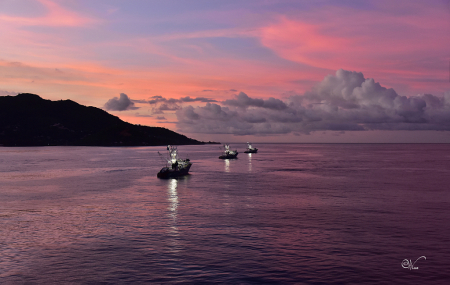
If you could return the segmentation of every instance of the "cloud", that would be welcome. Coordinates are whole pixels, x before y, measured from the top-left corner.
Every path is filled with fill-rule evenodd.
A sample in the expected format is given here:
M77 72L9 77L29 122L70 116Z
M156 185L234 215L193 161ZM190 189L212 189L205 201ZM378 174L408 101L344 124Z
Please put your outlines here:
M254 99L250 98L246 93L240 92L239 94L235 96L235 99L227 100L223 102L223 104L233 106L244 108L253 107L259 107L263 108L279 110L283 110L287 108L286 104L281 101L281 100L273 98L272 97L267 100L259 99Z
M335 75L328 75L313 89L303 94L291 94L284 102L274 98L265 99L252 98L241 92L235 98L222 102L223 106L213 103L208 103L204 106L186 106L177 110L176 114L178 119L177 127L185 133L203 133L249 135L285 134L290 133L296 134L330 130L335 131L394 130L450 130L450 92L443 97L426 94L409 97L399 95L391 88L385 88L370 78L365 78L362 73L339 69Z
M115 97L109 100L105 103L104 108L109 111L115 111L134 110L139 109L139 107L135 107L133 102L129 98L126 94L122 93L120 93L120 98Z
M441 27L448 27L448 11L443 10L443 5L412 5L400 13L396 12L401 4L396 3L390 4L381 2L369 10L346 9L331 5L319 10L311 11L311 17L292 17L282 16L261 29L261 43L283 58L321 68L363 68L369 65L373 71L374 67L386 70L386 64L391 69L401 69L404 73L409 66L404 64L412 62L418 65L424 65L423 59L430 59L429 52L433 51L433 56L437 58L448 58L447 47L450 40L447 36L448 28L437 30ZM416 23L428 19L421 24Z
M444 1L436 1L432 6L416 0L410 5L404 5L400 2L373 1L370 10L355 6L351 8L344 5L324 5L318 9L313 9L294 15L286 15L277 17L261 28L259 37L261 44L283 59L306 66L329 70L345 69L361 71L390 86L394 86L399 93L407 94L414 90L421 93L438 92L447 87L449 54L447 48L450 44L448 8L443 5ZM300 84L310 86L306 81Z
M151 97L151 100L147 101L146 102L150 104L155 104L159 102L164 102L168 99L166 99L161 96L155 96Z
M160 120L165 120L167 119L163 116L157 116L157 119Z
M153 115L164 114L164 111L163 111L158 108L152 108L151 110L151 114Z
M181 107L175 104L171 104L163 103L165 104L161 104L158 109L161 111L172 111L179 110Z
M190 98L190 96L183 97L179 99L170 98L168 99L158 95L159 96L153 96L150 98L152 99L147 101L147 103L152 104L156 104L162 102L170 104L182 103L187 102L205 102L203 103L210 102L217 102L217 100L207 98L203 97Z
M155 115L158 110L160 115L163 111L174 111L178 110L182 108L180 104L184 103L199 102L203 103L212 102L217 102L217 100L211 99L204 97L200 97L192 98L189 96L183 97L179 99L169 98L170 99L165 98L162 96L157 95L151 97L150 100L146 101L148 103L152 105L157 105L153 112Z
M216 100L203 97L189 98L191 97L187 96L180 98L181 103L182 102L205 102L203 103L210 102L217 102Z
M0 96L15 96L19 93L16 92L13 92L4 90L0 90Z
M225 89L227 90L219 89L205 89L201 91L204 92L209 92L222 93L237 92L237 90L235 89Z

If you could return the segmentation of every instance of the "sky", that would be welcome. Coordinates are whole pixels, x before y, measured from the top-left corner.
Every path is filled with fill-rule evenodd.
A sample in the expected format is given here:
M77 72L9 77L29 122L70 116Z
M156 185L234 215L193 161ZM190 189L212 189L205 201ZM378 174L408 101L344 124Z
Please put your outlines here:
M133 124L164 127L202 141L240 142L359 143L450 143L450 0L412 1L350 1L254 0L241 1L185 0L116 0L0 0L0 96L33 93L50 100L72 100L83 105L98 107Z

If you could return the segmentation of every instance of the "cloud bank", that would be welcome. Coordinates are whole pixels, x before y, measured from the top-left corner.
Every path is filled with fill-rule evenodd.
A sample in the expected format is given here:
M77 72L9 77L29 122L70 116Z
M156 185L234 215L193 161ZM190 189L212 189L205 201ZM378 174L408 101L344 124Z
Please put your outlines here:
M181 104L184 103L199 102L203 103L212 102L217 102L216 100L203 97L200 97L192 98L189 96L183 97L179 99L169 98L170 99L165 98L162 96L153 96L147 101L138 101L141 103L148 103L151 105L155 105L154 109L153 110L154 114L159 113L157 112L161 113L161 111L175 111L181 109Z
M178 109L176 113L178 119L177 126L179 130L189 133L252 135L287 134L308 134L315 131L326 131L403 130L450 130L450 92L441 98L430 94L419 95L412 97L400 96L392 89L385 88L370 78L365 78L361 72L353 72L340 69L333 75L329 75L313 89L301 95L295 94L283 101L274 98L264 99L251 98L246 94L241 92L232 99L224 101L220 104L209 102L204 106L193 107L189 105Z
M120 93L120 98L115 97L109 100L105 103L104 108L109 111L115 111L134 110L139 109L139 107L135 107L134 104L130 98L124 93Z
M229 100L224 101L223 104L238 107L244 108L253 107L259 107L267 109L279 110L283 110L287 108L287 106L285 103L278 99L272 98L272 97L267 100L259 99L255 99L248 97L248 95L242 92L240 92L236 97L235 99Z

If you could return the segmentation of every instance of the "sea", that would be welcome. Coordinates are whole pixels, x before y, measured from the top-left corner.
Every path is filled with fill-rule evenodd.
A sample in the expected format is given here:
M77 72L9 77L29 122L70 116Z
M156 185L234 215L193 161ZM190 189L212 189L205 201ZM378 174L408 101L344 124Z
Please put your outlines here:
M235 143L230 147L239 151L238 159L220 161L221 145L177 146L180 157L193 161L189 176L164 180L156 177L157 172L166 165L167 147L0 147L0 284L301 284L450 284L450 144L253 144L260 150L254 154L243 153L247 145Z

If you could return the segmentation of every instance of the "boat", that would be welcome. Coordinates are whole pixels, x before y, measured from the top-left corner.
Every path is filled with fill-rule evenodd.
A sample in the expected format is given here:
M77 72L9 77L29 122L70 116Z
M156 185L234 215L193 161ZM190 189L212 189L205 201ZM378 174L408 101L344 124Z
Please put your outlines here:
M224 152L220 157L219 155L219 159L232 159L237 158L238 152L239 151L235 150L234 151L229 149L229 145L228 144L224 144L224 148L225 148Z
M157 177L163 179L174 178L182 176L187 175L192 164L188 158L184 159L178 159L178 152L176 146L167 145L167 149L169 153L169 157L166 160L168 166L164 167L158 172ZM159 152L157 153L162 155Z
M252 146L249 142L247 142L248 146L246 150L246 151L243 152L245 153L257 153L258 149L253 147Z

